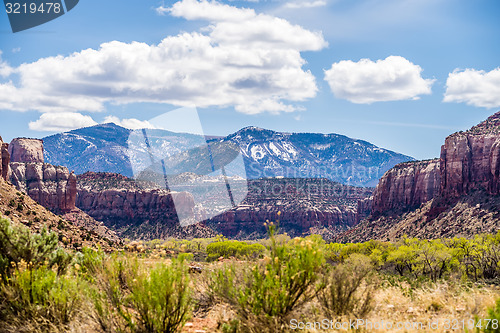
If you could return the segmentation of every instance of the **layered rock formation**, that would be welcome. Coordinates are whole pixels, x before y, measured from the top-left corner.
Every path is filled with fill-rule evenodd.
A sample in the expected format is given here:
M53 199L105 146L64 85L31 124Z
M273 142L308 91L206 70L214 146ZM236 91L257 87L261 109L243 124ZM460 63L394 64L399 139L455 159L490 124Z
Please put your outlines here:
M500 194L500 111L483 122L467 131L455 133L447 137L441 149L440 159L402 163L397 165L383 175L375 189L372 214L373 218L393 212L399 213L419 206L435 197L439 196L449 199L456 199L475 190L484 190L491 194Z
M14 138L11 142L8 148L8 151L10 155L10 161L13 162L36 163L44 163L43 141L38 139L18 138Z
M99 191L80 189L77 196L76 205L81 209L94 218L117 230L123 236L133 238L150 239L172 237L209 237L215 235L212 231L201 225L192 225L185 227L180 226L177 214L195 215L194 210L195 206L193 196L186 192L168 192L164 190L111 189ZM196 221L202 221L202 216L196 216ZM178 212L179 208L185 210Z
M213 230L226 236L239 238L262 237L266 232L264 225L265 220L279 222L281 230L296 235L327 229L333 233L342 231L356 224L359 219L359 214L366 216L370 203L365 201L372 193L371 189L351 187L323 179L275 179L253 180L244 184L249 192L244 201L233 209L187 228L180 228L176 215L181 206L195 216L197 221L202 221L207 214L211 216L223 206L223 197L228 193L211 193L205 202L197 202L196 206L191 194L184 192L169 192L157 189L145 189L148 184L139 184L123 176L107 173L88 173L78 176L78 193L76 205L90 215L119 231L123 236L149 239L171 236L191 236L216 235ZM239 184L233 184L233 190L237 189Z
M98 220L110 222L119 228L125 226L131 221L135 221L139 219L148 220L157 220L170 221L174 222L175 219L174 198L176 203L183 202L182 207L194 209L194 202L193 198L190 194L185 192L171 193L159 190L128 190L110 189L102 191L90 191L82 190L78 192L76 204L79 208L83 210Z
M264 236L266 232L264 225L265 220L279 222L280 229L291 235L300 235L306 233L310 233L312 229L317 231L324 228L332 232L339 232L355 225L359 219L358 214L366 214L366 206L370 204L364 200L371 195L371 189L347 186L324 179L284 179L273 179L253 180L249 182L249 192L244 202L229 211L208 220L207 224L226 236L231 237L244 238L249 236L260 237Z
M192 194L185 192L169 192L165 190L148 188L147 184L138 184L134 180L118 174L108 173L97 173L89 172L78 176L78 193L76 201L76 206L94 218L117 230L120 234L129 238L153 239L171 237L209 237L215 235L213 231L199 224L181 227L176 213L194 216L197 222L203 220L203 216L195 211L195 204Z
M0 178L7 181L9 169L10 155L8 151L8 144L3 142L2 138L0 136Z
M10 180L17 189L26 193L41 205L57 213L66 213L76 208L75 203L77 191L76 180L74 173L70 173L67 168L44 163L31 163L13 162L10 164L11 172Z
M457 197L469 193L473 190L483 189L488 191L491 194L500 194L500 136L499 132L500 126L500 111L490 117L485 121L465 132L459 132L447 137L441 151L441 166L442 172L441 191L442 195L449 197Z
M500 229L500 201L497 197L500 193L500 111L486 119L485 121L465 132L455 133L447 137L441 149L440 159L399 164L384 174L375 190L371 216L354 229L338 237L339 241L360 241L373 238L386 239L396 239L404 234L427 238L459 235L468 236L482 232L493 232Z
M440 168L440 159L423 161L409 162L399 164L384 174L377 186L373 197L372 216L377 217L383 214L392 213L399 213L402 211L418 207L423 203L431 199L439 193L441 179Z
M0 214L4 217L8 218L15 223L23 224L34 232L40 232L43 228L47 228L58 235L59 245L69 248L80 250L82 246L90 247L94 247L98 245L104 250L110 252L114 250L115 246L119 246L119 239L114 232L106 228L94 221L92 228L86 228L78 221L70 221L53 213L28 196L24 195L17 190L13 185L0 180Z
M13 183L1 182L0 187L0 213L15 222L24 224L35 232L40 231L44 226L58 233L61 245L79 250L83 246L93 246L97 244L107 251L111 251L115 245L119 245L121 241L114 231L110 230L80 210L75 208L76 192L76 176L66 168L43 163L43 146L39 147L42 140L18 139L13 140L15 148L11 148L0 139L0 171L1 179L9 180ZM18 161L24 159L32 162L13 162L9 164L10 158L9 148L13 153ZM62 217L54 214L66 214ZM25 196L23 192L29 196Z
M11 157L10 170L10 181L18 190L26 193L38 203L56 213L66 213L75 209L75 203L77 190L76 181L76 175L64 167L44 163L43 156L43 141L36 139L19 138L13 139L8 148Z

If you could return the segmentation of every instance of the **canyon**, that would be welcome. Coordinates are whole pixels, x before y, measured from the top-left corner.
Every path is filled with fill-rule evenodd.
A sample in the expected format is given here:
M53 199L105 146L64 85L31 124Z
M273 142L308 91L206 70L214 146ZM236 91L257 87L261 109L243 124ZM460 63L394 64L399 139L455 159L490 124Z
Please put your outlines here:
M481 232L490 232L499 230L500 224L500 177L500 111L468 130L455 133L447 137L442 147L439 159L403 163L397 165L382 176L374 192L372 202L372 211L369 217L352 230L338 236L336 240L347 241L361 241L374 238L394 240L405 235L429 238L460 235L469 236Z
M37 202L54 212L94 230L111 235L110 229L115 230L119 236L135 239L211 237L219 233L231 238L246 239L265 237L265 222L279 223L281 231L293 236L317 233L328 239L346 242L374 239L395 240L405 235L428 238L459 235L468 237L477 233L499 230L500 221L500 111L467 131L454 133L446 138L439 158L421 161L408 161L397 164L384 173L375 188L350 186L321 177L287 178L279 175L260 179L238 180L233 183L248 186L248 192L244 200L213 215L225 194L225 190L200 202L187 190L172 191L113 172L89 172L78 175L62 166L55 166L44 161L44 144L42 140L21 138L13 140L9 145L1 141L0 174L20 191L26 193ZM273 140L283 140L281 134L249 127L230 139L241 145L256 145L248 140L249 133ZM193 223L186 227L179 224L178 212L193 216ZM186 173L178 176L192 188L197 175ZM208 178L204 182L225 184L223 178ZM108 126L105 130L113 132L114 128ZM285 141L281 141L283 147L288 147Z

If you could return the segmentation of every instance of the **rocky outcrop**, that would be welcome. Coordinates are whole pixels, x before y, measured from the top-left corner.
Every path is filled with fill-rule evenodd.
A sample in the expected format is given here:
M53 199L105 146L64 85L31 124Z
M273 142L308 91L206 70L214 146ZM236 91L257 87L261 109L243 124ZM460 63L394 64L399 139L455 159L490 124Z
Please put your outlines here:
M76 175L65 167L44 163L43 146L43 141L38 139L18 138L12 140L8 148L10 156L10 180L17 189L26 193L33 199L43 206L57 213L66 213L75 209L75 204L77 191L76 180Z
M18 138L14 138L11 142L8 148L8 151L10 155L10 162L25 162L40 163L44 163L43 141L38 139Z
M152 239L171 237L210 237L214 235L212 231L202 225L193 223L203 220L203 216L196 212L193 196L186 192L168 192L164 190L110 189L99 191L84 189L80 186L77 197L76 206L97 220L102 221L108 226L116 230L123 236L131 238ZM192 225L181 227L177 214L184 216L192 216Z
M263 235L267 232L264 223L266 221L271 221L279 224L281 231L284 231L293 236L307 233L312 227L321 227L330 229L345 230L349 226L355 225L356 219L356 208L348 206L344 207L333 206L323 209L296 207L291 204L279 207L270 205L248 206L242 205L218 216L211 219L208 225L213 227L219 232L228 237L244 237L253 233ZM280 216L277 212L281 212Z
M8 144L3 142L2 138L0 136L0 178L7 181L9 169L10 155L8 151Z
M397 214L416 208L422 204L438 196L447 199L454 200L475 190L484 190L491 194L500 194L500 112L491 116L485 121L465 132L457 132L447 137L441 149L440 159L402 163L396 166L384 174L376 188L373 201L372 218L376 218L382 215ZM440 213L445 207L434 207L430 214L435 215Z
M366 207L370 203L365 201L372 193L371 189L347 186L324 179L273 179L251 180L248 185L249 192L243 203L232 209L208 220L207 224L226 236L231 237L244 238L249 236L262 237L267 233L263 222L268 221L279 223L280 229L292 236L310 233L313 230L320 230L325 228L331 231L339 232L347 229L355 225L359 219L358 212L366 215Z
M389 213L397 213L414 208L431 199L439 193L441 179L440 168L440 159L423 161L409 162L399 164L385 173L379 182L375 190L373 198L372 217L376 218L381 215Z
M446 138L441 150L440 160L402 163L387 172L381 179L375 191L371 216L349 231L338 236L336 241L361 241L371 239L393 240L405 235L427 238L446 237L460 235L469 237L478 233L499 231L500 227L500 206L500 125L500 111L483 122L467 131L454 133Z
M456 198L475 190L485 190L492 194L500 194L500 136L499 132L500 126L500 111L490 117L485 121L465 132L459 132L447 137L441 151L441 167L442 171L441 192L442 196Z
M65 213L75 209L75 204L77 191L76 176L73 172L70 173L67 168L44 163L32 163L10 162L11 173L10 180L17 189L26 193L41 205L57 213Z
M372 211L373 203L373 196L364 199L358 200L357 207L356 222L356 226L362 220L370 216L370 215Z
M0 214L4 217L8 217L12 222L22 224L29 228L33 232L39 233L43 228L47 228L58 235L59 245L68 248L75 250L81 250L82 246L89 247L94 247L98 246L106 252L110 252L120 247L120 240L115 233L96 222L92 226L92 221L87 221L83 226L80 222L81 218L75 221L71 221L64 216L57 215L47 209L28 196L21 193L11 184L0 180Z
M161 190L140 190L111 189L98 192L96 191L81 190L78 192L76 205L88 214L96 219L113 225L118 228L126 226L131 223L136 224L140 221L153 220L151 221L161 220L165 222L171 222L172 224L176 222L176 211L174 208L174 199L178 206L193 210L194 208L194 200L191 194L185 192L171 193Z

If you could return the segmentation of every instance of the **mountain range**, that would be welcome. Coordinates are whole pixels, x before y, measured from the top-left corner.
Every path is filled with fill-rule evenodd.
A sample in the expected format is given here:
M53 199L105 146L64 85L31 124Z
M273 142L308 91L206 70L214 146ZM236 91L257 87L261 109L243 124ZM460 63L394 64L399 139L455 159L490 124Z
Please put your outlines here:
M354 139L337 134L301 133L283 133L255 127L247 127L223 138L213 137L206 140L211 144L222 144L227 143L239 146L245 165L246 175L239 175L252 179L274 177L299 178L326 178L336 182L357 186L375 186L382 175L397 163L415 160L411 157L378 147L366 141ZM45 159L47 163L65 166L79 175L88 171L118 173L128 177L134 177L133 166L135 161L129 157L145 154L144 147L130 145L130 138L133 131L119 126L113 123L107 123L53 135L43 138ZM170 155L179 155L201 142L205 143L205 138L195 135L147 129L151 144L158 149L168 150Z

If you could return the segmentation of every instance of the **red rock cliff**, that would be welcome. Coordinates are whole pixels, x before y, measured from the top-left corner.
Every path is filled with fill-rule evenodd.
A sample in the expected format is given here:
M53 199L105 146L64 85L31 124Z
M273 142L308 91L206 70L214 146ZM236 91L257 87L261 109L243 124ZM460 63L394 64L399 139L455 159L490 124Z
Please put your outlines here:
M152 221L159 220L175 220L175 215L173 196L176 203L186 202L177 206L193 210L194 208L194 200L191 194L185 192L171 193L161 190L141 190L111 189L100 191L92 191L80 189L77 196L76 205L88 214L98 220L107 222L120 227L124 226L132 221L138 222L148 220Z
M441 194L446 197L458 197L468 193L472 190L483 189L487 191L491 194L500 194L500 181L499 177L500 169L500 112L497 112L485 121L465 132L459 132L447 137L441 151Z
M14 138L11 142L8 148L8 151L10 155L10 162L23 162L44 163L43 146L43 141L38 139L18 138Z
M447 199L456 199L475 190L484 190L493 195L500 194L500 111L483 122L467 131L454 133L446 138L441 150L440 159L403 163L396 166L384 174L376 188L373 201L372 218L392 212L399 212L413 208L437 196Z
M10 155L8 151L8 144L3 142L2 138L0 136L0 178L4 180L7 180L9 169Z
M370 189L353 187L332 182L325 179L285 179L271 179L253 180L248 183L249 192L243 203L232 209L208 220L207 224L226 236L233 237L242 237L253 234L265 235L266 230L263 224L266 220L275 222L279 221L280 229L293 236L309 232L311 228L318 229L325 228L333 232L343 231L355 225L359 219L359 214L366 214L366 207L370 205L369 199L364 200L372 194Z
M12 140L8 148L11 159L10 168L10 180L17 189L25 192L33 199L43 206L57 213L66 213L75 209L75 204L77 191L76 180L76 176L65 167L52 165L44 163L43 148L43 141L37 139L17 138Z
M66 168L61 166L55 166L44 163L32 163L10 162L11 173L10 180L18 190L26 192L29 196L43 206L55 212L65 213L75 209L75 204L77 191L76 180L76 176Z
M398 212L417 207L421 204L431 199L439 193L441 177L439 159L433 159L435 160L419 161L402 163L397 165L385 173L378 183L373 196L372 212L372 216L376 217L391 211Z

